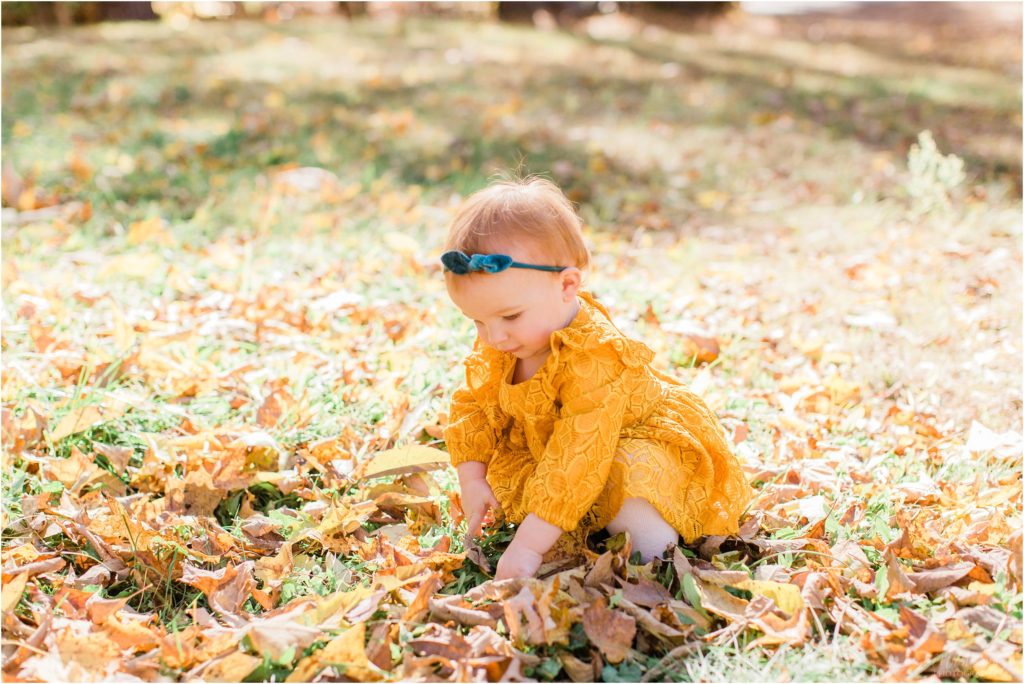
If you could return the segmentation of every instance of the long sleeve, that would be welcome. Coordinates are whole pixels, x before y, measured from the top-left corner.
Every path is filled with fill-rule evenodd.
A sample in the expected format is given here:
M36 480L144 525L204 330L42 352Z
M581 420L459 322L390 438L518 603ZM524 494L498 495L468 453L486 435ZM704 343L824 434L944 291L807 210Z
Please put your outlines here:
M630 386L637 378L617 358L596 354L579 363L566 364L564 380L559 390L562 406L550 438L533 474L525 484L526 509L548 522L568 531L574 529L596 500L607 482L630 394Z
M468 387L462 387L453 394L448 424L444 432L444 438L450 455L452 466L468 461L480 461L488 464L497 442L497 432L488 420L485 411Z

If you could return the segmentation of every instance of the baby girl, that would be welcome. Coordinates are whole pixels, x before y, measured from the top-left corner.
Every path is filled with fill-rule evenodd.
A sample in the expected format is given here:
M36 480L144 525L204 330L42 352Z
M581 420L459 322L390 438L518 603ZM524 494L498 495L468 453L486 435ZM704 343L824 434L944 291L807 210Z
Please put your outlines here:
M532 576L561 534L581 526L586 534L605 528L613 535L627 530L644 563L661 554L681 536L688 544L703 535L726 535L738 531L738 518L752 495L715 414L679 381L651 367L653 352L645 345L624 335L612 322L607 309L581 287L590 256L581 233L581 221L566 196L550 181L535 179L497 182L471 196L453 219L442 260L449 298L476 325L477 339L466 363L466 384L454 393L444 438L458 474L469 536L478 536L487 510L499 506L518 529L495 570L497 579Z

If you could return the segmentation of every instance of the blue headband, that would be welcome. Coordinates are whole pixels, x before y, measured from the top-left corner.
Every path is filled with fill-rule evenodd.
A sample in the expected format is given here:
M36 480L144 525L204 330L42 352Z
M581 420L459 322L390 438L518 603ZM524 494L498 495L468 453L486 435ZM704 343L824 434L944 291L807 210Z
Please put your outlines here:
M447 270L455 274L460 275L476 272L497 273L512 268L520 268L554 272L560 272L569 267L561 266L547 266L522 263L514 261L510 256L502 254L474 254L470 256L460 251L449 251L441 255L441 261Z

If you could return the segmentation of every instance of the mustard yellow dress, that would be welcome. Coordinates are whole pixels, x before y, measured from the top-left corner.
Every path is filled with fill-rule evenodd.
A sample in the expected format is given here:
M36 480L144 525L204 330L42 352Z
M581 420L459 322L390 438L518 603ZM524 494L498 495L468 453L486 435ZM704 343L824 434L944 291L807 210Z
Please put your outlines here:
M625 497L645 497L689 544L702 535L727 535L738 531L738 519L752 495L738 461L730 450L719 421L702 400L678 381L650 367L654 354L646 345L626 337L614 326L606 309L588 293L580 292L580 310L569 326L551 334L551 354L531 379L512 385L515 357L477 342L466 360L466 385L454 392L445 439L453 465L475 460L487 463L487 479L509 522L520 523L530 512L566 531L591 533L603 528L615 517Z

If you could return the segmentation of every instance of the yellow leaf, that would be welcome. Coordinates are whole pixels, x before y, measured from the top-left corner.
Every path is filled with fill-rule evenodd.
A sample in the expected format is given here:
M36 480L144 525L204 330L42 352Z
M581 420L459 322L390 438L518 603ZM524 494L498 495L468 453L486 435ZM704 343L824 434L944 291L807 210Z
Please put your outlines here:
M172 242L170 234L166 230L164 226L163 221L160 217L154 217L134 222L130 225L127 240L129 244L137 245L149 242L153 242L164 245L168 245Z
M55 442L67 436L81 432L96 424L100 423L106 420L98 405L89 405L71 411L65 415L54 429L49 433L48 438L51 442Z
M111 258L99 274L100 280L123 277L136 278L147 280L155 275L164 273L167 265L159 255L150 253L122 254Z
M765 596L773 600L778 607L789 617L804 607L804 602L800 590L796 585L771 581L753 580L748 579L736 585L738 588L750 591L755 595Z
M861 391L861 387L858 383L848 381L837 375L833 375L825 380L824 385L829 392L831 402L836 405L844 404L851 401L859 400Z
M389 475L431 471L442 467L450 463L448 454L437 449L419 445L410 445L379 452L372 460L364 472L365 477L378 477Z
M971 665L975 676L979 679L991 681L1004 682L1020 681L1022 668L1022 657L1020 653L1013 651L1005 661L1015 672L1011 672L1002 665L992 661L984 655L976 662Z
M2 589L0 589L0 609L5 613L13 609L19 602L26 586L29 576L29 572L25 572L18 575L12 580L3 584Z
M420 245L415 239L403 233L397 232L388 232L383 237L384 243L392 250L401 254L412 255L420 250Z
M345 614L373 595L374 590L369 587L358 586L346 591L337 591L322 598L317 605L306 613L312 620L313 624L319 625L334 617L344 619Z
M312 681L319 672L329 665L344 665L343 673L345 677L353 681L376 681L382 679L381 671L369 661L365 651L365 623L359 623L331 641L322 649L301 660L285 681L290 682Z
M722 207L729 201L729 194L716 190L704 190L696 195L697 202L702 208L709 209L713 208L718 209Z
M26 543L9 550L5 550L4 554L4 562L8 563L13 561L14 564L23 564L31 562L39 558L41 554L31 543Z
M994 595L997 585L993 583L985 583L977 581L973 581L967 587L968 591L983 594L990 597Z
M606 173L609 169L607 162L602 156L592 156L588 163L588 168L591 173L598 174Z
M74 176L80 181L85 182L92 179L93 171L90 165L80 156L76 153L72 153L68 159L69 168Z
M268 108L275 109L282 107L286 102L285 97L279 92L273 91L266 94L264 98L264 103Z
M25 188L19 195L17 199L17 208L21 211L31 211L37 207L35 188Z
M242 682L261 663L263 659L238 651L234 651L225 656L211 662L202 669L201 677L202 681L211 682Z
M948 639L952 641L962 640L968 643L973 643L975 639L975 635L965 623L955 617L943 624L942 628Z

